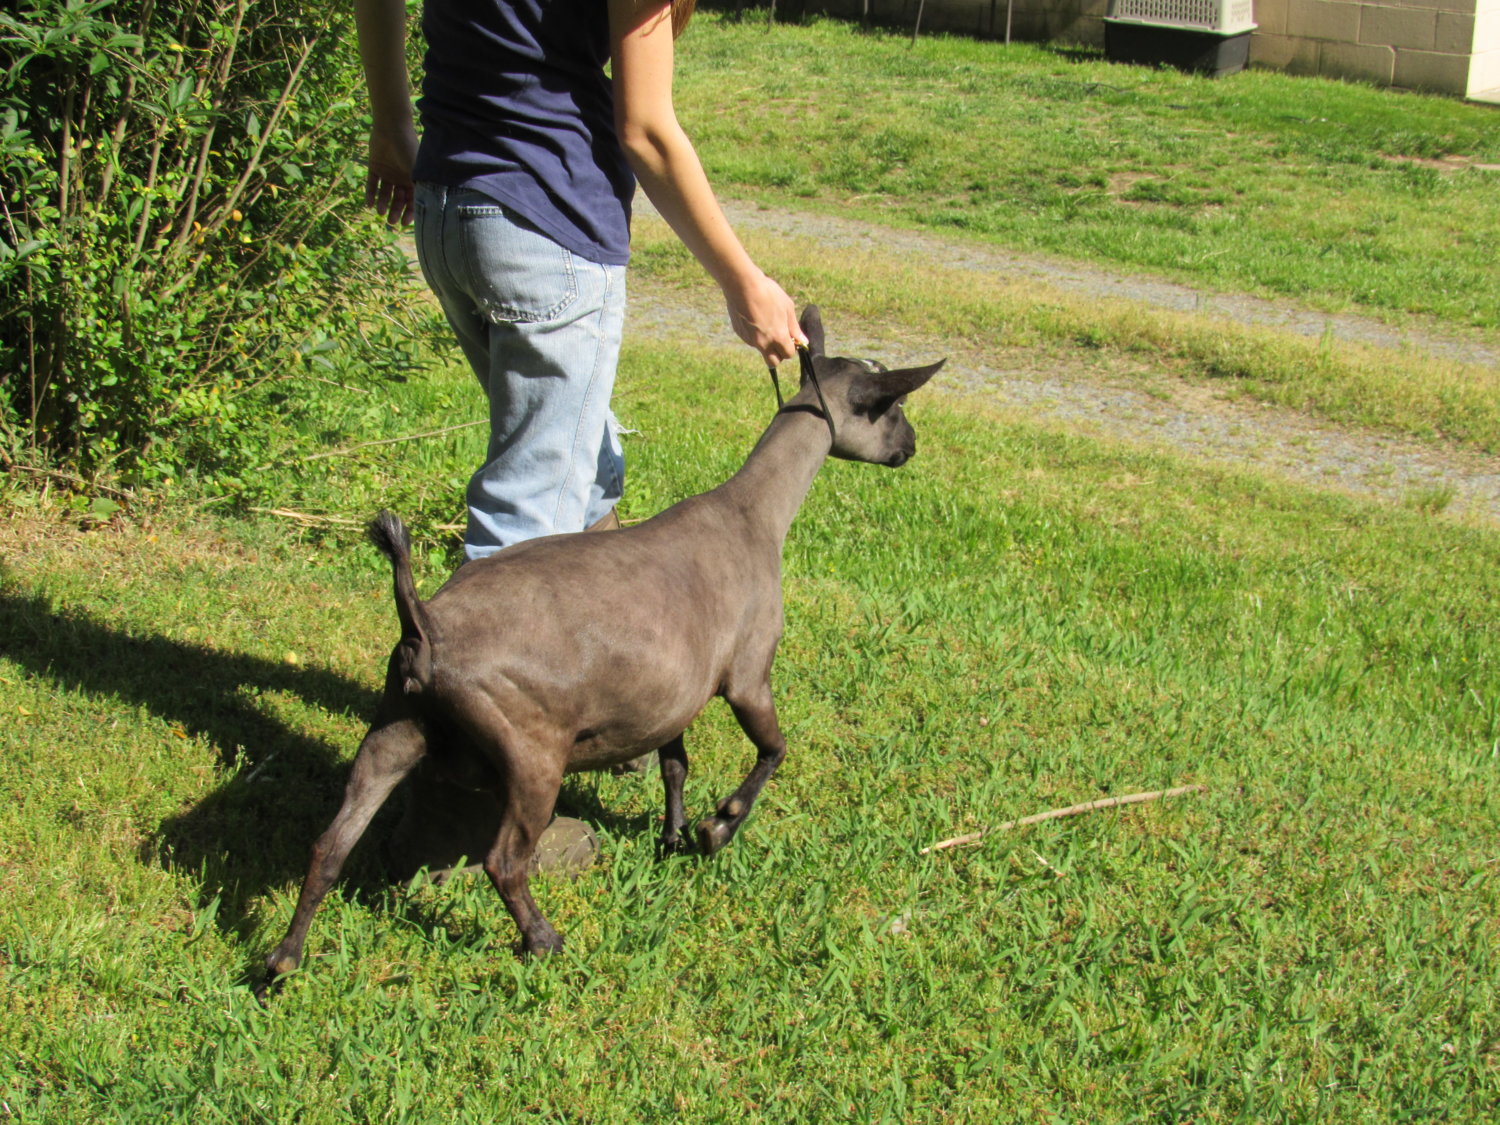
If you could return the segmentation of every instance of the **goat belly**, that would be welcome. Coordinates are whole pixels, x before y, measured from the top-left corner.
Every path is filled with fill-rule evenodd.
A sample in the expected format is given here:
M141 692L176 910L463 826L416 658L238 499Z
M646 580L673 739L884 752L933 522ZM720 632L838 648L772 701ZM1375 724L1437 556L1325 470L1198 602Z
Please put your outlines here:
M670 741L670 737L657 741L649 740L631 749L621 749L617 746L603 742L586 730L581 733L579 741L575 744L563 771L568 774L596 771L625 763L657 749L666 742Z
M595 690L589 698L589 704L579 709L573 744L568 755L568 772L579 772L619 764L655 750L683 733L713 697L713 687L705 681L690 684L687 677L660 677L660 669L651 677L620 675L607 690Z
M605 768L632 760L640 755L654 751L683 733L698 712L683 718L675 715L667 722L639 719L633 722L618 718L584 726L577 731L567 759L566 772L573 773Z

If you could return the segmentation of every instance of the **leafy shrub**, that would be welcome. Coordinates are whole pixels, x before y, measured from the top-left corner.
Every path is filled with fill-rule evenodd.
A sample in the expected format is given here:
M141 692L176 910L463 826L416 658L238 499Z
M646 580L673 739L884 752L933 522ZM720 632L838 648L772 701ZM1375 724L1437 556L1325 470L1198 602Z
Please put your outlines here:
M169 481L190 468L231 489L264 448L287 405L308 391L297 383L340 358L400 355L396 319L370 316L369 294L399 295L403 258L370 220L361 219L363 124L357 111L358 63L345 6L298 0L23 0L15 14L0 14L0 184L0 369L9 381L0 394L0 443L11 458L40 457L137 483Z

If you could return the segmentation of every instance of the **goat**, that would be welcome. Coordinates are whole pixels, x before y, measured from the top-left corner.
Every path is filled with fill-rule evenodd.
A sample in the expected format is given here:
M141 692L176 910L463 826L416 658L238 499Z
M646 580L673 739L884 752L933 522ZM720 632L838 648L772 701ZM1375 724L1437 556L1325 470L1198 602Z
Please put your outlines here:
M902 409L905 396L928 381L943 363L892 372L857 360L826 357L819 310L811 306L801 315L815 375L780 409L740 470L717 489L685 499L639 525L589 534L557 535L526 541L461 567L428 602L419 601L411 574L408 535L398 518L381 512L370 535L392 562L401 638L390 656L383 699L355 758L341 809L317 842L289 930L267 961L268 983L298 967L312 916L341 871L347 855L394 787L426 755L456 782L494 791L502 807L500 826L483 866L520 932L523 955L560 950L563 940L538 909L529 890L528 859L550 818L564 774L611 767L656 749L665 788L664 853L686 850L683 786L689 768L682 735L712 697L723 696L758 755L741 785L695 827L698 850L711 855L731 840L786 753L769 680L783 626L780 568L788 526L827 456L899 467L915 453L915 434Z

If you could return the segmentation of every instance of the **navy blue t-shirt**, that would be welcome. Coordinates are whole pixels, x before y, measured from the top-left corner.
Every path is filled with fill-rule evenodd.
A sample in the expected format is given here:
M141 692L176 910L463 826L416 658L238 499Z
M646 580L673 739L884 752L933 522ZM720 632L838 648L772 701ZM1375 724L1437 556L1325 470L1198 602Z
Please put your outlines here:
M420 112L423 129L413 178L483 192L513 210L574 253L597 262L625 265L629 255L629 219L634 180L615 133L611 83L604 70L609 54L608 0L425 0L423 20L427 46Z

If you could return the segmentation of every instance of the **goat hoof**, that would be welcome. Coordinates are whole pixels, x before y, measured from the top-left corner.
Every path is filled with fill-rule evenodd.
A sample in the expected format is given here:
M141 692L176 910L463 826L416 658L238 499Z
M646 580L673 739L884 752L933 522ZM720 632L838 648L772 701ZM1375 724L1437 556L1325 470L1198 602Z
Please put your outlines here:
M680 829L670 835L664 835L659 838L657 845L658 859L683 854L689 850L687 843L683 838Z
M545 956L561 952L564 945L564 938L549 926L545 932L535 935L528 935L523 938L522 945L522 956L527 958Z
M273 953L266 961L267 976L272 980L295 971L299 967L300 959L291 955L282 954L278 951Z
M695 831L700 851L705 855L712 855L726 845L734 835L735 825L721 816L712 816L704 819L698 823Z
M253 994L258 1004L265 1005L270 997L279 992L283 985L286 975L296 970L300 961L292 957L273 953L266 961L265 975L261 981L253 990Z

